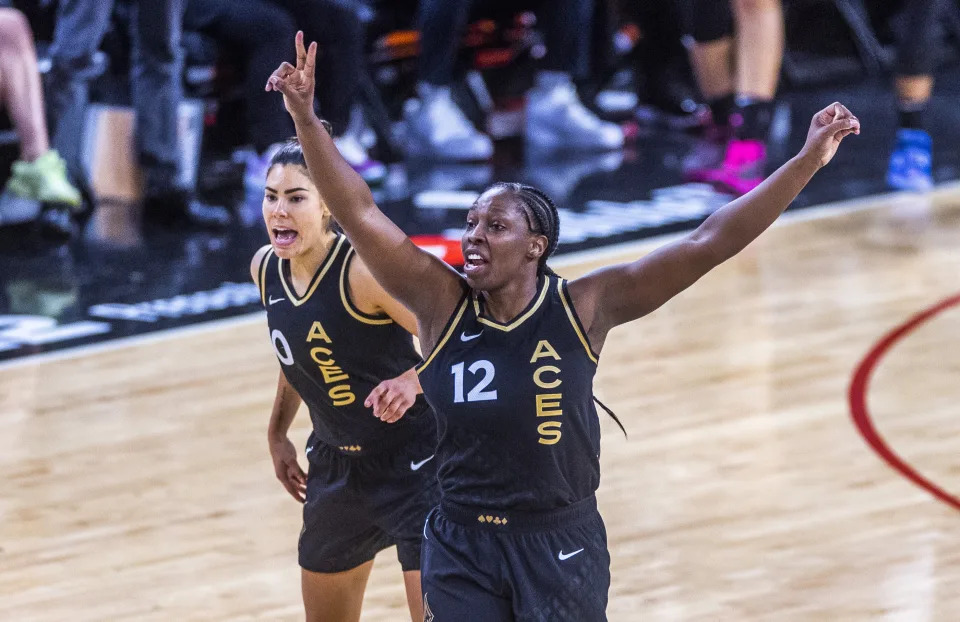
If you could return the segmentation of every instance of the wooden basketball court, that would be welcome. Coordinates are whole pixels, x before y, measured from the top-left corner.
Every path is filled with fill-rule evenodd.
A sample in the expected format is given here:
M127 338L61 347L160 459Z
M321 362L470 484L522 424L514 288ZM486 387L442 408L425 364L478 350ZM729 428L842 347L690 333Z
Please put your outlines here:
M861 370L861 425L872 426L887 448L942 494L939 500L887 464L865 440L850 414L852 377L879 340L911 317L960 292L960 188L953 186L927 198L882 197L835 209L802 211L655 314L618 330L608 339L598 373L597 394L625 421L629 440L605 416L600 497L613 560L609 613L611 621L764 620L960 620L960 514L949 503L960 495L960 307L949 303L896 334ZM296 554L300 509L275 480L264 437L278 369L261 317L92 353L19 364L0 370L0 621L302 620ZM406 620L402 584L393 549L379 556L365 601L365 621ZM603 263L636 257L647 245L557 264L568 278ZM306 438L308 418L301 413L295 429L298 446Z

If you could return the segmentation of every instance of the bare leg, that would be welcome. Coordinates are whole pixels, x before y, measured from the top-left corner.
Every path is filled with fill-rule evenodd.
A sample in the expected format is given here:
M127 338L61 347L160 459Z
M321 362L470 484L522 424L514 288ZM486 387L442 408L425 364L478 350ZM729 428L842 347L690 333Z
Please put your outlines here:
M373 564L373 559L350 570L337 573L318 573L301 570L302 590L307 622L355 622L359 620L364 592Z
M934 79L932 75L898 75L895 80L898 99L902 102L910 102L925 103L931 98L934 83Z
M22 161L32 161L50 149L45 117L42 91L31 29L23 14L16 9L0 9L0 95L20 139Z
M403 571L406 595L412 621L419 622L423 621L423 612L421 578L421 571Z
M925 105L932 95L934 80L932 75L937 57L937 46L934 40L937 18L942 6L942 0L912 0L905 4L905 28L899 33L897 63L895 70L895 83L900 105L914 108Z
M703 93L729 94L723 99L717 98L711 107L723 107L730 111L727 117L733 132L733 140L727 144L722 163L705 166L701 163L688 169L687 178L696 181L706 181L739 195L746 193L762 181L766 154L765 142L773 115L773 105L784 48L783 15L780 0L691 0L694 8L694 37L701 41L709 41L729 27L728 19L731 11L735 42L731 43L729 38L716 40L711 44L701 43L694 47L692 59ZM684 164L708 159L694 152ZM736 59L733 64L727 59L732 56ZM731 88L736 98L729 97ZM712 51L707 45L717 46ZM723 116L714 111L714 117Z
M703 140L698 142L683 160L684 177L689 181L706 182L722 162L726 143L729 138L730 115L734 111L733 38L729 33L716 38L716 19L708 11L718 11L724 23L730 20L728 6L712 6L701 3L692 4L695 34L699 31L704 40L696 40L689 49L689 57L698 87L710 108L713 126L708 128ZM730 32L721 26L725 32Z
M738 95L765 100L773 99L776 91L784 48L784 26L782 6L780 0L732 0L736 32L737 50L736 90Z
M730 0L686 0L683 4L687 12L686 18L694 44L690 49L690 60L699 88L706 99L715 101L732 95L734 86L733 23Z
M730 95L733 91L733 74L732 59L733 46L731 37L724 37L715 41L694 43L691 49L690 56L696 80L703 96L709 100L713 100Z
M925 111L931 97L934 84L933 72L937 58L937 45L933 36L938 15L942 5L940 0L912 0L904 4L906 27L899 32L897 65L895 69L895 83L898 99L898 126L897 139L888 165L887 185L899 190L924 191L934 187L932 138L926 130Z

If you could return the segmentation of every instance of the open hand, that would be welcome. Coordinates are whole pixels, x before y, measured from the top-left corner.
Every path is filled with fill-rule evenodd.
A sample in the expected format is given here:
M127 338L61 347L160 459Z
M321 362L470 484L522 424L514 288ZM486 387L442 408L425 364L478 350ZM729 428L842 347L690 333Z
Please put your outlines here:
M295 67L285 61L270 76L265 87L266 91L277 91L283 94L285 108L295 119L307 118L314 113L315 63L317 46L316 42L312 42L308 49L304 49L303 32L299 31L296 36L295 41L297 58Z
M374 388L364 402L365 406L373 409L373 415L387 423L397 422L415 402L420 389L419 382L415 371L411 370L396 378L385 380Z
M297 452L292 442L284 436L282 439L270 440L269 447L277 478L294 499L301 503L305 502L306 494L306 475L300 467L297 460Z
M834 102L819 112L813 117L804 147L800 155L816 162L818 167L822 167L829 163L836 153L842 139L851 134L860 134L860 122L847 108L838 102Z

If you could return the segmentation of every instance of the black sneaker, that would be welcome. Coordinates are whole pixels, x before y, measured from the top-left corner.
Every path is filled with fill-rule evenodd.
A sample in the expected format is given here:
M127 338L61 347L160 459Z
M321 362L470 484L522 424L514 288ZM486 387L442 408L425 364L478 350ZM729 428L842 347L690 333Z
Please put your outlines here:
M221 229L229 225L232 219L229 210L223 206L207 204L192 198L186 191L173 190L149 195L144 199L143 212L143 222L147 225L152 225L167 229L186 228Z

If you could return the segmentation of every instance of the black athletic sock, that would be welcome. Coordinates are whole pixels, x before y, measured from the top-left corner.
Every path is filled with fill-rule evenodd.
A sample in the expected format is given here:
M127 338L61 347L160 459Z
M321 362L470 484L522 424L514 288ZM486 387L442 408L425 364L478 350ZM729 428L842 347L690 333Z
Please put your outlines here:
M906 129L924 129L923 119L927 104L927 101L907 101L901 100L898 104L898 109L899 127Z
M772 122L774 109L774 101L742 96L738 96L736 100L736 110L742 121L735 129L736 138L748 140L767 140Z
M723 127L730 125L730 116L735 108L735 99L733 93L719 98L709 99L707 102L710 109L714 124Z

